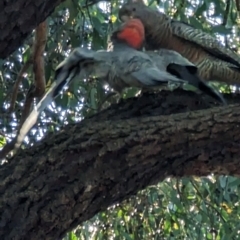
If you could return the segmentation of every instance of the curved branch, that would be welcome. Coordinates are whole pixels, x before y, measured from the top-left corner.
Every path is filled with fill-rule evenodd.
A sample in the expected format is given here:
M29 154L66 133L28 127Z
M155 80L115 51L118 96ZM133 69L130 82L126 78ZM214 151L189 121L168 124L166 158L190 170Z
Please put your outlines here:
M169 176L175 176L179 177L191 175L204 176L210 173L236 175L240 174L239 162L240 152L239 146L240 142L240 105L230 105L226 108L222 107L207 109L210 105L192 93L178 90L173 92L162 92L156 95L146 94L139 98L129 99L77 124L68 125L58 133L49 135L44 141L25 151L21 150L9 163L0 167L0 235L1 239L42 239L42 235L48 240L61 238L65 233L109 206L126 198L149 185L160 181ZM188 110L201 108L206 110L187 112ZM19 228L13 228L16 224Z
M1 17L0 24L0 33L1 31L0 40L0 58L4 59L22 45L27 36L42 22L54 11L55 7L65 0L50 0L52 1L45 0L41 0L37 1L33 0L26 1L26 0L10 0L6 1L0 1L0 13Z

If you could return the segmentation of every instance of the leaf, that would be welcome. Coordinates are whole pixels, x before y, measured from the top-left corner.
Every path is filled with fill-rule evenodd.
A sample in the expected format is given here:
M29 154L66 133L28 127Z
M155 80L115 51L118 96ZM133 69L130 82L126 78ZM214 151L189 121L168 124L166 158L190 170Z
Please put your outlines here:
M55 100L55 101L57 105L57 106L61 106L63 109L63 110L68 108L69 100L69 98L67 94L66 93L62 93L64 94L58 96Z
M90 92L90 102L91 106L93 109L97 109L96 96L97 92L96 88L92 88Z
M76 18L79 13L79 5L76 4L77 1L69 0L67 0L63 2L62 5L62 6L67 8L69 11L69 17L67 22L68 24L72 24L72 22L75 18L76 20Z
M75 233L71 231L68 235L68 240L78 240L77 236L74 234Z
M203 15L203 11L204 12L208 9L207 6L206 2L204 1L202 5L200 7L199 6L195 12L194 17L197 18L198 18L198 17Z
M0 135L0 147L3 147L7 142L6 137L1 134Z
M223 176L220 176L219 178L220 182L220 186L223 188L225 188L227 183L227 177Z
M25 63L29 60L31 52L31 48L29 47L28 47L23 54L23 62Z
M213 32L225 35L230 34L232 33L232 29L227 29L225 26L221 25L214 25L216 26L212 26L212 30Z
M195 18L197 17L189 17L189 23L196 28L199 29L203 30L203 27L201 23L198 19Z
M75 48L80 47L80 39L77 35L76 37L76 34L72 33L69 34L71 40L71 44L72 48Z
M102 45L103 47L103 42L101 37L100 36L98 31L94 28L92 36L93 36L92 41L92 49L101 49Z
M52 72L52 67L50 63L46 65L45 68L45 77L47 84L49 82Z
M98 18L94 16L92 16L93 27L96 29L99 34L100 35L104 35L104 33L102 29L102 24L99 19L100 18Z

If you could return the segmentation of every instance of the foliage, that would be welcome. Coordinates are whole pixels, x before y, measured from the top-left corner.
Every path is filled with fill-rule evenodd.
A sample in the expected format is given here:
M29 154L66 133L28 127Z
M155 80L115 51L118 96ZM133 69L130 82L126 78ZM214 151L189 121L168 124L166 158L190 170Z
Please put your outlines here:
M168 179L163 182L139 192L137 196L131 198L120 204L113 206L106 211L99 214L67 235L64 239L189 239L240 239L239 226L240 209L238 200L240 180L232 177L218 177L211 176L201 179L188 178L178 179ZM120 4L117 0L95 4L90 1L74 0L65 0L47 20L49 25L48 40L45 55L45 74L48 88L53 80L55 66L74 48L78 46L89 46L94 49L106 49L108 36L114 26L118 25L117 14ZM240 51L237 21L238 14L234 3L230 0L230 7L226 11L226 2L222 0L172 0L156 1L150 0L149 5L156 7L177 19L185 21L212 34L214 34L226 45ZM80 120L95 113L109 90L93 79L86 81L76 81L42 114L37 126L34 127L25 142L25 146L33 144L38 141L48 132L58 131L63 125ZM1 146L15 135L17 126L26 95L34 77L31 68L25 74L18 93L15 111L10 114L9 109L12 87L23 64L27 62L30 56L30 49L33 36L29 36L24 45L4 61L0 61L1 81L0 102L2 103L0 112ZM122 96L126 98L136 94L136 90L132 89Z
M239 202L238 197L240 180L232 177L217 177L210 176L202 179L184 178L180 180L168 179L158 185L149 187L146 190L139 192L137 196L127 200L124 203L115 205L108 210L97 215L92 220L77 228L74 234L80 238L77 239L239 239Z

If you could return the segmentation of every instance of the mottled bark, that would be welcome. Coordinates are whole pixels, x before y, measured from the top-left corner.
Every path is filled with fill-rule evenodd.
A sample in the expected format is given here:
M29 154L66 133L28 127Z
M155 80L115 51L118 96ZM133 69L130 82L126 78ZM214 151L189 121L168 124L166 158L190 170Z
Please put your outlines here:
M162 92L161 94L151 95L146 94L137 99L129 99L77 124L68 125L58 133L47 136L45 140L31 148L21 152L8 163L0 167L0 239L12 239L16 240L25 239L58 239L75 226L88 219L109 206L124 199L149 185L162 180L167 176L206 175L210 173L240 175L240 123L240 104L230 105L226 108L218 107L207 109L214 104L202 101L192 93L177 90L173 93ZM188 112L188 110L205 109L206 110ZM228 101L240 102L239 98Z
M0 3L0 58L5 58L9 55L19 47L20 47L25 39L37 25L44 21L54 10L63 0L16 0L2 0Z

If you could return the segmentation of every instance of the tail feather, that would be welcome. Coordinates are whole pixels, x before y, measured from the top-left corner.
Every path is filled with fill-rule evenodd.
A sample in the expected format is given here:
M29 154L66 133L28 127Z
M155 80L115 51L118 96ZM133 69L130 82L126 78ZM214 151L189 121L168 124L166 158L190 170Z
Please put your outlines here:
M66 84L70 83L80 72L81 68L80 66L80 62L84 60L84 56L79 53L79 49L75 49L68 58L59 64L56 69L55 76L55 80L48 91L47 92L37 105L35 109L34 108L23 124L18 133L18 135L15 144L15 149L19 148L27 134L37 121L38 118L41 113L52 101L52 100L58 96L60 92ZM84 54L84 49L83 52Z
M210 86L206 83L202 81L200 81L198 86L199 90L200 90L205 93L207 94L218 101L224 104L225 105L227 105L227 102L226 101L220 92L219 92Z
M170 81L177 83L184 83L187 81L179 78L178 78L171 74L165 71L161 71L160 69L156 68L149 68L147 69L142 69L138 71L133 72L131 75L139 81L144 86L156 86L164 84L169 82Z
M195 87L203 92L208 95L227 106L227 103L220 92L219 92L202 80L200 78L197 74L197 72L195 73L191 73L188 69L187 67L181 65L175 64L170 64L167 69L168 71L174 75L186 80L187 80L188 84L189 84Z

